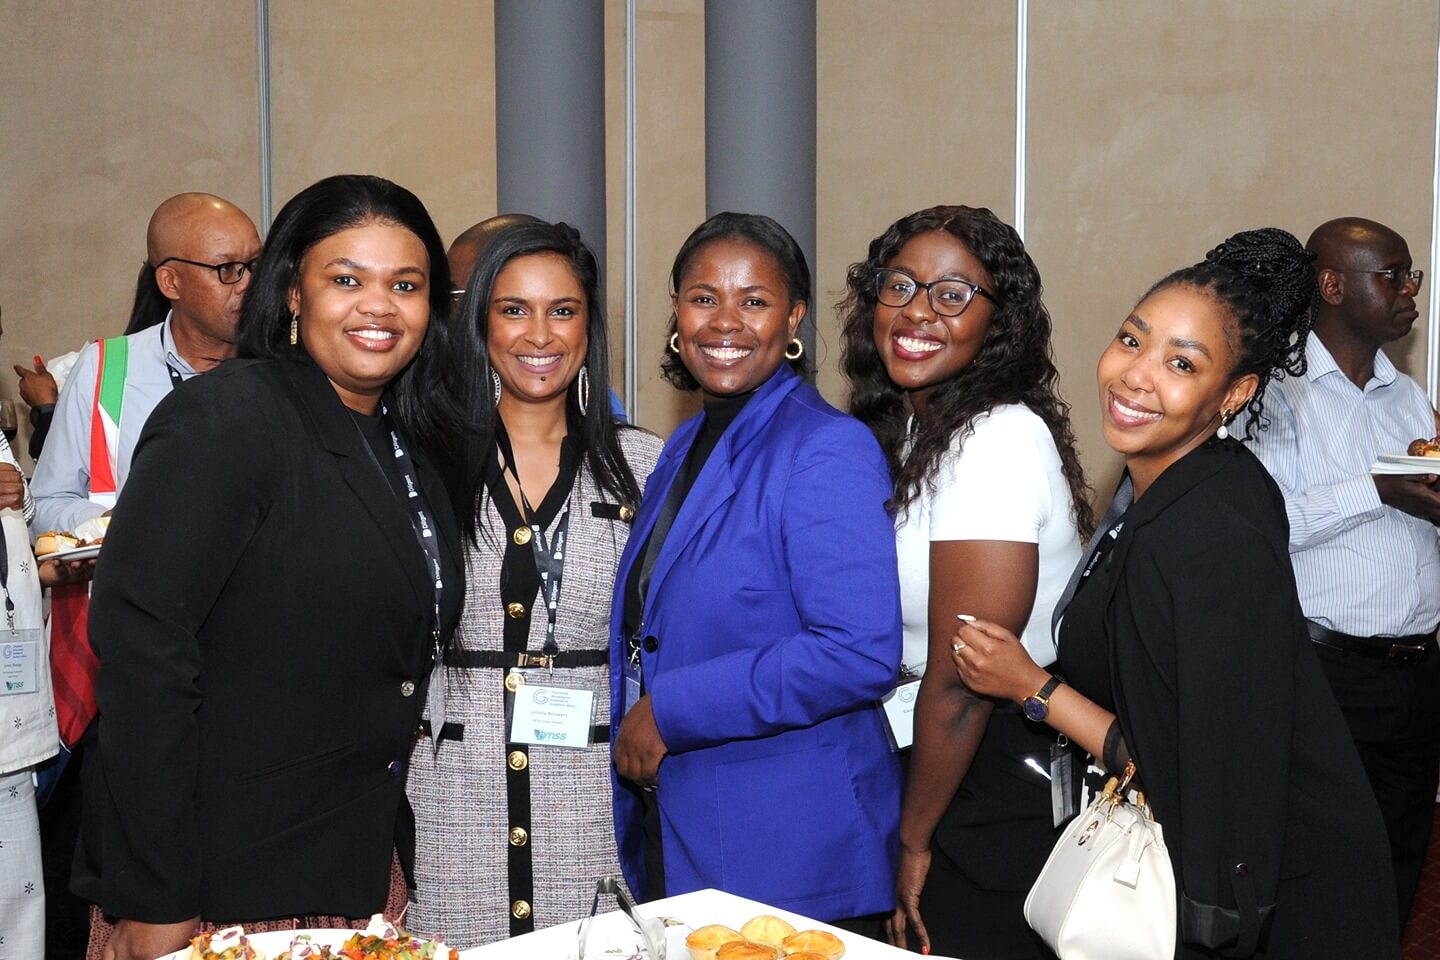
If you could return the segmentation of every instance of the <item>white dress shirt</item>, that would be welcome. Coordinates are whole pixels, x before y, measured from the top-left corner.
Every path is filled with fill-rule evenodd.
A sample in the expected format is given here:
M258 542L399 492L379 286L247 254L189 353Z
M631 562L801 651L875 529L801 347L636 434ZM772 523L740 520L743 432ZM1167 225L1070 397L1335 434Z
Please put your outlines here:
M90 499L91 430L99 347L93 342L85 346L59 395L52 425L31 482L37 506L33 531L72 530L81 522L104 513L107 507ZM116 472L117 491L124 488L139 435L155 406L174 388L170 370L187 380L197 373L177 352L171 332L171 319L168 314L163 324L130 335L126 378L119 431Z
M1347 378L1323 344L1312 333L1307 342L1307 374L1271 383L1265 397L1265 412L1272 423L1250 444L1284 492L1290 527L1290 550L1302 607L1307 618L1335 630L1360 637L1428 634L1440 621L1440 539L1433 524L1382 504L1369 469L1378 454L1404 454L1410 441L1435 434L1435 417L1426 394L1381 352L1377 352L1373 375L1362 391Z

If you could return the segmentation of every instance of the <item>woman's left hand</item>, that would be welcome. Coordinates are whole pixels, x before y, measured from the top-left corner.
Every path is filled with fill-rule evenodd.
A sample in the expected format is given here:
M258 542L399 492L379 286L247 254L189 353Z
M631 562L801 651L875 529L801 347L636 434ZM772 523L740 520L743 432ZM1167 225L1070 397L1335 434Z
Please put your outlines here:
M658 769L668 750L656 725L650 694L644 694L622 719L612 750L613 760L620 776L646 788L652 788L658 785Z
M962 680L973 691L982 695L1020 702L1044 685L1050 675L1036 665L1015 635L1003 627L987 621L977 620L961 624L952 641L953 659Z

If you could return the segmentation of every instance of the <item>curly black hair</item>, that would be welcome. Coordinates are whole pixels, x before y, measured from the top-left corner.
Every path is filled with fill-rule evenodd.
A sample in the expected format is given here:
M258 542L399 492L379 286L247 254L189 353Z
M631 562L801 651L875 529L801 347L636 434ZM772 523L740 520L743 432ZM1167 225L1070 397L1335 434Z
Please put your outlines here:
M1305 343L1313 322L1319 291L1313 255L1292 234L1280 228L1262 228L1236 233L1208 252L1202 262L1174 271L1151 287L1141 299L1172 286L1190 286L1207 294L1225 310L1236 329L1226 332L1238 357L1232 379L1252 374L1258 376L1258 387L1245 407L1244 440L1253 440L1255 428L1266 429L1262 403L1267 386L1272 379L1303 375L1306 369Z
M670 292L673 298L678 291L684 274L694 256L711 243L719 241L733 241L754 246L769 254L785 279L789 308L802 301L807 305L795 335L801 338L809 321L813 302L811 273L802 248L789 232L775 220L765 215L728 212L721 212L710 217L695 229L682 244L673 262L670 278ZM672 309L666 330L666 345L661 362L662 377L675 388L684 391L699 390L699 383L668 345L677 330L678 314ZM796 375L807 377L811 368L804 353L799 357L787 361Z
M944 204L903 216L870 243L867 259L848 268L846 297L837 305L842 321L842 370L852 386L850 412L874 431L895 478L891 509L904 510L925 490L933 491L939 465L957 437L962 441L972 433L975 419L998 405L1023 403L1046 423L1056 446L1071 494L1075 524L1084 538L1094 531L1095 519L1070 420L1070 406L1060 397L1051 344L1052 319L1043 303L1041 277L1017 232L988 209ZM986 268L994 282L997 302L979 352L973 361L951 379L935 387L929 399L927 419L917 424L906 456L908 412L904 392L889 379L873 335L876 300L873 271L890 264L910 238L932 231L944 231L959 240Z

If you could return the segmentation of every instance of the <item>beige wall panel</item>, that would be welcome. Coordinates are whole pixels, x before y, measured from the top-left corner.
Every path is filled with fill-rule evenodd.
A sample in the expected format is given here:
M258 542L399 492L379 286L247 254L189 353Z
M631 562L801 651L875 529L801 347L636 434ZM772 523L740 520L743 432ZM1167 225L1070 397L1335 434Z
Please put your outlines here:
M90 339L121 332L128 317L138 269L145 256L144 233L150 213L165 197L190 189L225 195L253 216L258 214L259 187L253 4L222 15L207 5L161 0L140 4L8 2L0 4L0 92L0 298L6 333L0 353L0 396L19 400L11 365L74 350ZM25 406L19 405L22 447L29 435Z
M1074 0L1030 6L1028 138L1028 245L1046 281L1064 394L1073 403L1085 464L1102 499L1118 477L1119 460L1103 442L1094 375L1096 359L1139 294L1170 270L1194 261L1231 232L1269 224L1284 227L1305 239L1312 227L1333 216L1356 214L1387 222L1407 236L1417 266L1429 265L1437 6L1424 0L1274 0L1261 4L1245 1ZM1391 352L1412 375L1425 379L1423 323ZM1431 284L1420 297L1422 318Z
M987 206L1008 221L1013 215L1016 4L977 0L926 0L901 4L882 0L820 0L817 12L817 263L812 265L815 275L819 386L831 401L843 406L849 394L839 372L841 343L834 304L845 294L845 270L865 255L869 242L900 216L940 202Z
M626 0L605 0L605 35L606 229L606 263L601 265L605 292L605 311L610 359L609 371L612 388L624 402L625 368L625 295L626 273L625 249L626 223Z
M668 274L679 245L705 217L704 32L704 0L640 0L637 12L637 290L638 342L636 346L638 381L638 423L664 437L698 408L698 396L677 392L660 377L659 368L670 311Z
M299 190L326 176L344 173L371 173L389 178L413 191L426 204L446 244L470 224L496 213L494 18L492 0L447 0L401 5L381 0L313 0L305 3L272 3L271 7L272 127L275 212Z

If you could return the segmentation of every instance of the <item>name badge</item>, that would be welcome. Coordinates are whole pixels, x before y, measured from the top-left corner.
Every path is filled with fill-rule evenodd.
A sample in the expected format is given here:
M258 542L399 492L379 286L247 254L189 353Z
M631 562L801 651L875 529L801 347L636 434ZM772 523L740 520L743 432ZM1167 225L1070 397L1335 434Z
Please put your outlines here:
M903 681L893 689L881 700L880 707L885 717L893 751L908 749L913 743L914 713L921 680L917 678Z
M592 691L528 684L519 685L515 692L510 737L512 743L586 749L590 744L594 695Z
M10 695L31 694L38 692L37 677L37 661L41 648L41 630L36 628L18 630L0 642L0 696Z
M641 684L638 678L627 675L623 678L624 710L622 716L630 711L637 704L641 694Z

